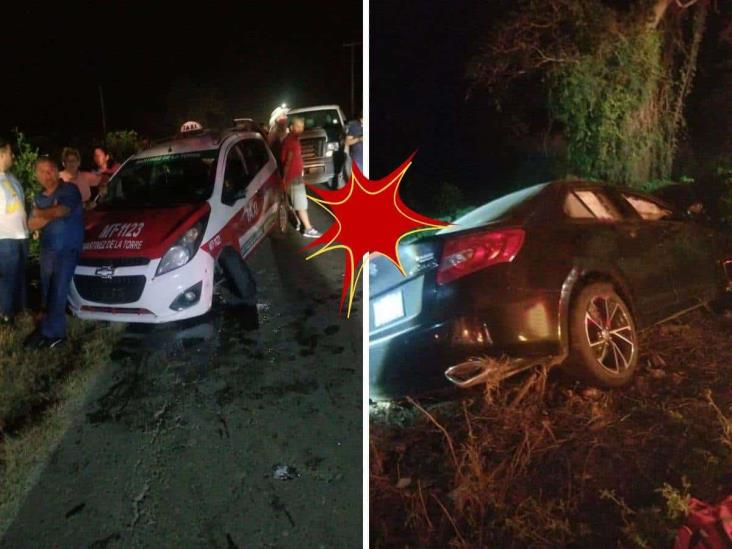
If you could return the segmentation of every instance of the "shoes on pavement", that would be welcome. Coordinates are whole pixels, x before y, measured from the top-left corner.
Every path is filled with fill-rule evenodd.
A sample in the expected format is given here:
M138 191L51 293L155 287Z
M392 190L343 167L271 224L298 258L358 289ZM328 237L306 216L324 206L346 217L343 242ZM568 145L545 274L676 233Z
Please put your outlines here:
M322 233L313 227L309 228L303 232L303 237L310 238L318 238L323 235L322 234Z

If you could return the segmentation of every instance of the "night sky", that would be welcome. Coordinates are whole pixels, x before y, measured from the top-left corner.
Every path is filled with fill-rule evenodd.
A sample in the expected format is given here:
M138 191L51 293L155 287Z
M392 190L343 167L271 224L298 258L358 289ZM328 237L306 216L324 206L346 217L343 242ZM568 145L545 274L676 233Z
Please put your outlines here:
M182 89L216 90L227 116L247 116L263 121L277 104L302 105L338 103L350 118L350 54L344 43L362 41L362 6L360 2L230 2L192 3L193 9L181 3L116 1L112 2L60 2L51 8L34 3L14 3L12 8L3 7L3 22L0 43L3 58L0 121L0 133L7 135L14 126L42 142L76 141L97 138L103 132L98 86L102 87L106 109L108 130L131 129L152 137L160 137L185 120L174 120L170 98ZM361 47L356 50L356 111L361 107Z
M447 3L434 2L413 4L405 0L371 2L370 25L370 72L372 80L370 94L370 168L372 177L381 177L397 166L415 149L417 154L403 185L407 201L414 193L416 185L425 189L420 194L433 193L436 182L447 181L456 184L469 193L502 184L495 179L507 170L502 164L507 151L505 136L497 135L495 122L489 109L475 101L466 101L466 66L492 21L500 12L496 1L459 0ZM409 29L401 25L392 15L396 13L409 13ZM477 192L482 199L487 193Z
M492 27L503 18L511 7L511 0L462 0L416 3L405 0L372 0L370 12L370 176L382 177L397 166L414 150L419 151L402 185L404 198L411 206L429 210L431 198L443 181L456 185L469 203L477 204L514 189L540 182L548 177L552 165L542 150L542 141L549 126L544 95L538 82L525 81L504 99L500 113L495 109L493 100L483 92L474 93L468 100L466 73L469 62ZM729 44L720 43L720 33L732 17L731 3L721 3L711 12L700 55L696 80L686 108L688 128L681 136L677 175L699 169L699 158L722 143L732 147L732 67ZM616 0L614 4L625 9L631 2ZM526 128L516 134L517 122L526 123ZM697 161L689 162L687 157L691 149ZM393 14L406 14L407 23Z

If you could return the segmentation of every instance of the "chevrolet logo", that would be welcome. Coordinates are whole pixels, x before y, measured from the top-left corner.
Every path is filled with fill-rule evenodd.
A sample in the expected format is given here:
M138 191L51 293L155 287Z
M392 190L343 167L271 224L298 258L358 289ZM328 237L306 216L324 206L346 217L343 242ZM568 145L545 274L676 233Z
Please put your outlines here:
M112 266L106 266L105 267L101 267L95 270L95 275L104 279L109 279L113 278L115 270Z

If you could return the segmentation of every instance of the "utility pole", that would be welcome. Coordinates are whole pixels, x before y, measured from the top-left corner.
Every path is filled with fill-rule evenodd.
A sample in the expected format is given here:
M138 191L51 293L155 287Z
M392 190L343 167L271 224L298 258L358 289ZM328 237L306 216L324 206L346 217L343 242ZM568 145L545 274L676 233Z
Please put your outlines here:
M357 116L355 109L355 46L362 46L362 42L351 42L343 44L343 47L347 47L350 48L350 70L351 86L350 105L351 107L350 112L350 116Z
M99 84L98 87L101 109L102 118L103 136L107 137L106 136L107 132L106 119L105 107L104 103L103 92L101 84Z

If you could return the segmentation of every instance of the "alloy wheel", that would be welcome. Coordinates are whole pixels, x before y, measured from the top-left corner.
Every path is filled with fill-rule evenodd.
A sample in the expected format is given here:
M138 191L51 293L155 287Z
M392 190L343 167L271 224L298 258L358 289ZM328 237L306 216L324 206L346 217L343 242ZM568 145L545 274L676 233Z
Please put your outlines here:
M585 314L585 331L588 343L593 352L598 363L605 369L613 374L620 374L631 366L637 343L636 333L626 308L619 300L612 296L598 296L593 297L589 302Z

